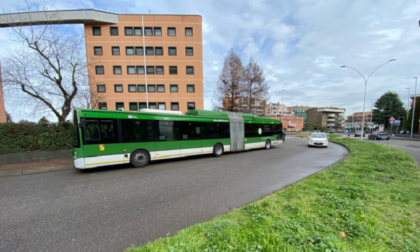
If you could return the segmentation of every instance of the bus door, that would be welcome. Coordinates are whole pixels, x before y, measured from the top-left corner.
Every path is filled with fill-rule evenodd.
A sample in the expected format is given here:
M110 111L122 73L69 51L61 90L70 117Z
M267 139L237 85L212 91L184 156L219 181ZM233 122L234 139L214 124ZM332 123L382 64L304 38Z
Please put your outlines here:
M155 121L155 126L156 138L155 147L156 149L155 156L151 155L151 160L158 160L172 158L180 157L181 153L181 148L179 138L179 125L173 121L165 120Z
M202 135L204 135L202 123L201 122L187 121L180 121L176 122L179 126L180 134L179 139L180 137L181 156L188 156L204 154L209 152L203 147L207 147L203 143L205 140L202 139Z
M124 153L122 144L119 143L117 120L115 119L107 119L85 118L83 130L83 151L85 158L85 167L88 168L92 167L124 163Z

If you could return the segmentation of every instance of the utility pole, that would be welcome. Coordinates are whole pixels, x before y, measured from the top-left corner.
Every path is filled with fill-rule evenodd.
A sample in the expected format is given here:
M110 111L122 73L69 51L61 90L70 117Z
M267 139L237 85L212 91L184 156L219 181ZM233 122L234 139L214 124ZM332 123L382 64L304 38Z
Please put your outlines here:
M410 98L410 87L409 87L405 89L408 89L407 105L407 114L406 121L408 121L409 112L410 106L409 100Z
M410 135L411 133L411 138L413 137L413 133L414 121L415 114L416 100L416 93L417 81L417 77L413 77L415 78L415 90L414 94L413 107L412 119L411 130Z

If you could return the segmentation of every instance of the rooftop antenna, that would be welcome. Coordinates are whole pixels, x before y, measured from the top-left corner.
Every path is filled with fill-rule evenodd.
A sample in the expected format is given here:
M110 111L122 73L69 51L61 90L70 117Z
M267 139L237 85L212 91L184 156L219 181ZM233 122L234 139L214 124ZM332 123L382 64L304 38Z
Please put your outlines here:
M152 14L152 11L150 9L148 10L149 14Z

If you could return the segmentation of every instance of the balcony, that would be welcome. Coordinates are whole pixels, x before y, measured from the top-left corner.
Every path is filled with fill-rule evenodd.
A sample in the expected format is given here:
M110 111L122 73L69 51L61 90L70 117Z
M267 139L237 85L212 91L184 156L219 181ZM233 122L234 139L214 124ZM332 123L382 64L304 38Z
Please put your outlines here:
M327 114L327 117L335 117L337 115L333 113L329 113L331 114Z
M327 126L330 127L334 127L335 125L335 123L328 123Z
M327 118L327 122L334 122L337 121L333 118Z

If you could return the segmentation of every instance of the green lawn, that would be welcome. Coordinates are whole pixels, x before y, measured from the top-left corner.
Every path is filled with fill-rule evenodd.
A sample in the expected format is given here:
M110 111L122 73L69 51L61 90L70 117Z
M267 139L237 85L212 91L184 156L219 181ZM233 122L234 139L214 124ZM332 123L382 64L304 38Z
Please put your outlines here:
M127 251L420 251L420 178L419 167L413 158L406 153L388 146L349 139L331 138L329 140L344 144L352 153L344 160L304 180L250 204L240 207L225 215L204 223L198 224L182 230L172 237L162 238L141 247L127 249Z

